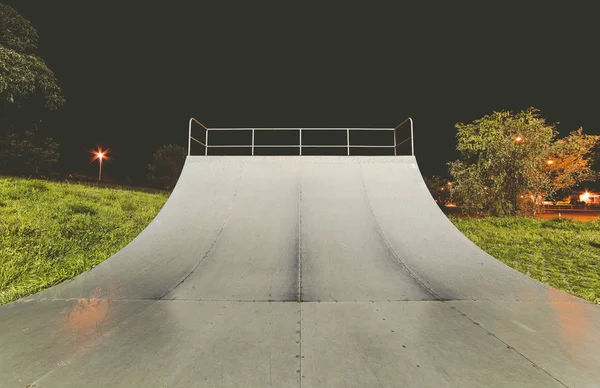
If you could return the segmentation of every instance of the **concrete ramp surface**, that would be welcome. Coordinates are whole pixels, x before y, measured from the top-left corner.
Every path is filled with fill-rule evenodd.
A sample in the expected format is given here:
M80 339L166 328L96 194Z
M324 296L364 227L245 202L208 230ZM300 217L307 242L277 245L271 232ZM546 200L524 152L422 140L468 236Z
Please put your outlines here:
M600 308L528 278L486 254L455 229L435 204L425 186L414 157L314 156L189 156L176 188L156 219L132 243L93 270L36 295L0 307L0 387L384 387L600 387Z

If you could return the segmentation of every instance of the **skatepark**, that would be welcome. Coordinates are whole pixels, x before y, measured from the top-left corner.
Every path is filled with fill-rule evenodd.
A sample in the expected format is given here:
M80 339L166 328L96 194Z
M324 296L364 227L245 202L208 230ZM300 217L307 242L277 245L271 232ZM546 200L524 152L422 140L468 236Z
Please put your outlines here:
M366 156L352 155L348 128L348 155L318 156L301 154L296 156L256 156L253 131L252 156L209 155L207 130L200 141L190 133L189 140L205 145L205 155L189 155L174 192L156 218L133 242L91 271L49 289L0 308L0 387L499 387L598 387L600 374L600 309L595 305L535 281L494 259L462 235L443 214L426 189L414 155Z

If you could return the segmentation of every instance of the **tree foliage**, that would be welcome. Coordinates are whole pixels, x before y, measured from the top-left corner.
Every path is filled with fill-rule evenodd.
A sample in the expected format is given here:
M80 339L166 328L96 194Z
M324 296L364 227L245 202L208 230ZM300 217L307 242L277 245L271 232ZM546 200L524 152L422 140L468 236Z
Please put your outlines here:
M594 160L594 156L593 152L599 143L599 136L583 134L583 128L579 129L570 133L568 137L562 139L558 139L553 145L549 161L551 162L549 170L551 176L550 185L541 188L548 192L553 193L559 190L570 188L583 181L593 180L597 178L597 173L592 170L592 164Z
M54 164L58 162L59 153L58 152L59 144L51 138L36 137L33 133L27 132L24 138L20 137L16 134L11 134L0 137L0 171L9 171L13 173L28 173L45 171Z
M429 178L425 177L424 180L426 185L435 201L441 206L446 204L450 201L451 197L451 193L452 183L448 179L438 176L433 176Z
M31 111L37 109L39 114L44 110L55 110L61 107L65 102L61 89L57 83L53 72L48 68L43 60L35 55L38 42L38 33L28 20L24 18L12 8L0 3L0 92L1 100L5 109L29 107Z
M147 167L149 167L149 171L148 178L152 181L168 189L173 188L176 184L185 162L186 152L184 148L178 145L164 145L155 152L153 156L153 163Z
M33 54L36 50L39 37L36 30L29 21L24 18L12 8L4 4L0 4L0 43L4 46L15 51L24 53Z
M25 108L31 113L35 113L39 116L44 110L53 111L61 107L65 102L61 90L56 81L54 74L46 65L42 59L34 55L24 54L7 48L0 45L0 94L4 108L11 110Z
M558 190L569 188L580 182L592 179L594 175L591 169L592 152L598 143L599 136L583 135L582 130L575 131L563 139L556 139L557 133L555 126L547 122L536 108L530 108L515 114L507 111L494 112L468 124L457 123L457 149L460 153L460 159L449 163L449 168L454 180L453 194L455 199L469 210L486 212L495 215L514 215L520 210L536 212L540 199L553 197Z
M51 138L43 139L39 134L42 122L48 113L59 109L66 101L53 73L36 53L38 41L38 34L33 25L12 8L0 3L0 147L0 169L5 170L16 166L20 170L27 166L37 166L55 163L58 159L57 145Z

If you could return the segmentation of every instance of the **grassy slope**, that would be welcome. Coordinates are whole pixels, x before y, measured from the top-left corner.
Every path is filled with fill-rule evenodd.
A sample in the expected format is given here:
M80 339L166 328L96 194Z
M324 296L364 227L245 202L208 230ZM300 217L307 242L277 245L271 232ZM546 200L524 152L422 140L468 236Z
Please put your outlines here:
M488 253L513 268L533 278L557 288L593 302L600 303L600 221L590 222L578 222L559 218L548 220L525 218L490 218L481 219L467 218L451 218L452 222L469 238Z
M168 198L168 194L152 194L125 190L96 188L77 184L59 183L13 178L0 178L0 304L28 295L72 277L101 262L123 247L142 231L155 216Z

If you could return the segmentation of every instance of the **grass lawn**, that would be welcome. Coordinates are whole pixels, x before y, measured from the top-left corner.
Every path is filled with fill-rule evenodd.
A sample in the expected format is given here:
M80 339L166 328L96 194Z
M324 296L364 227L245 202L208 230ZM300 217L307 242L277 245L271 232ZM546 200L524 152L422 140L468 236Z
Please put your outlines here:
M153 194L129 190L98 188L77 184L59 183L28 179L0 177L0 305L56 284L91 268L106 259L126 245L144 229L156 215L168 197L167 193Z
M578 222L563 218L547 219L537 219L520 217L510 218L463 218L449 217L459 230L485 251L511 267L537 280L590 301L600 303L600 222Z

